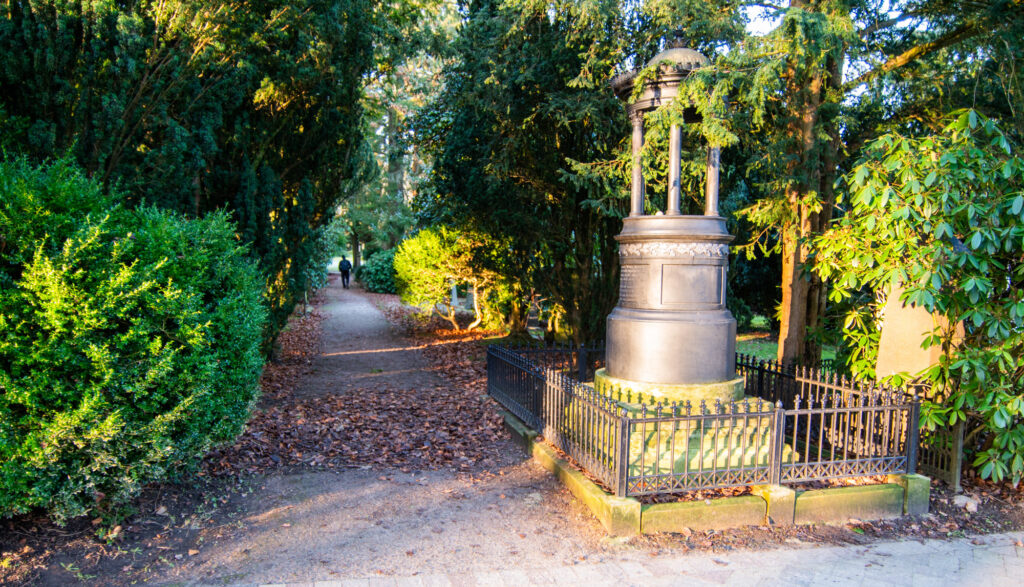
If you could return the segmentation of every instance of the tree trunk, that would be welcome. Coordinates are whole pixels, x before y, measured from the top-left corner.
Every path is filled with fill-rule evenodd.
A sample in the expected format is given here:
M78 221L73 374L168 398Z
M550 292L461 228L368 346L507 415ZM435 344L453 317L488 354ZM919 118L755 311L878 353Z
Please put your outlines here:
M511 302L506 324L509 331L509 337L513 339L525 339L529 338L528 327L528 322L529 304L525 303L525 299L521 291L515 292L521 295L515 295Z
M456 319L456 311L454 306L450 304L444 306L446 312L441 311L442 304L435 304L433 309L436 314L451 324L454 330L458 330L460 329Z
M475 319L467 328L469 331L479 326L482 321L482 315L479 303L479 289L475 283L472 286L471 293L473 301L474 315Z
M357 270L361 266L360 243L358 236L354 233L351 233L352 259L353 271Z
M778 353L777 357L780 362L793 362L799 360L801 345L806 330L806 303L809 285L801 276L802 260L800 255L801 251L796 230L784 233L782 243L782 296Z
M390 106L387 113L386 136L387 146L385 191L388 198L393 202L401 202L403 197L403 186L405 179L405 153L401 146L401 136L400 113L394 106Z
M818 293L809 278L805 276L805 264L808 252L801 239L813 233L816 213L809 198L811 191L817 191L821 184L821 162L817 157L816 131L819 120L824 72L812 72L807 80L801 79L793 64L788 70L788 92L793 114L788 131L796 139L793 151L790 155L787 174L791 179L785 194L793 213L788 224L782 231L782 296L778 356L780 362L816 362L816 357L805 355L808 324L818 321ZM803 4L792 1L791 6Z
M817 191L820 203L820 210L811 215L809 229L813 235L823 234L831 221L836 199L834 188L839 162L841 139L833 118L822 121L822 126L830 139L822 145L822 149L818 187ZM820 364L822 351L820 339L813 334L825 327L824 321L827 307L828 286L814 273L810 278L807 297L808 306L805 331L812 334L804 337L802 357L805 363L815 366ZM828 60L825 94L837 91L842 83L841 73L844 59L840 58Z
M793 225L784 228L782 240L782 293L778 361L818 366L822 357L820 339L814 335L823 327L827 300L827 286L805 266L811 252L802 239L822 233L830 221L835 202L834 183L838 168L840 137L833 119L821 120L821 107L828 94L837 92L842 82L841 75L844 59L841 55L828 60L825 68L813 75L805 87L800 87L791 68L789 94L800 109L790 126L793 136L800 138L788 172L792 178L803 177L800 181L794 180L787 189L786 196L794 212ZM823 131L830 138L820 143L817 137ZM812 192L818 197L813 201L808 198Z

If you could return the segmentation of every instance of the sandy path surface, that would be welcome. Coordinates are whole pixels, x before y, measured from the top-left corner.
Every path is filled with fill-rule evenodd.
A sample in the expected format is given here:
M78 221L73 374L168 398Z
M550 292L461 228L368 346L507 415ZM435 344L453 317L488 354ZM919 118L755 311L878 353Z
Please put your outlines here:
M242 584L329 580L357 577L422 573L466 573L571 564L594 559L595 554L613 546L591 515L548 474L506 439L501 461L472 474L441 471L402 471L378 468L357 468L344 472L277 474L262 478L239 506L241 513L229 538L205 545L201 554L168 571L160 582L192 584ZM313 362L313 369L295 392L300 396L316 396L328 393L357 393L383 383L403 390L445 383L441 377L430 370L420 350L397 337L380 311L357 290L344 290L336 282L326 291L327 301L320 309L325 316L322 352Z
M418 349L410 345L392 332L391 326L370 300L353 289L344 289L336 281L325 290L326 301L319 309L326 319L323 325L322 352L313 362L313 369L296 391L295 396L315 396L327 393L354 392L377 385L389 385L401 389L435 385L443 382L432 372L426 370L428 363Z

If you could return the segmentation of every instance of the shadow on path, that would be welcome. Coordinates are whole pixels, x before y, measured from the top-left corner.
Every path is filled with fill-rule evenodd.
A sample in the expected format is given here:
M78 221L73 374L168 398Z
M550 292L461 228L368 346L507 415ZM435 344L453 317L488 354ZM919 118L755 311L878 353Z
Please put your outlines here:
M324 317L321 353L313 361L312 370L295 392L295 397L311 397L331 393L358 391L362 387L387 385L399 388L410 389L441 384L442 380L430 368L419 347L411 346L395 333L381 312L357 289L343 289L337 281L325 289L325 303L319 308Z

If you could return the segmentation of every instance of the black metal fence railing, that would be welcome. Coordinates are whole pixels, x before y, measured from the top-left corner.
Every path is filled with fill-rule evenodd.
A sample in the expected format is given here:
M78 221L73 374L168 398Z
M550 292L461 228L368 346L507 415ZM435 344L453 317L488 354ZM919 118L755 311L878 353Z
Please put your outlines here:
M951 426L939 427L933 430L921 430L922 440L920 450L920 458L919 467L921 472L929 476L943 481L956 492L961 491L961 472L964 452L966 423L962 420Z
M567 374L592 373L599 367L586 361L586 355L603 358L603 350L558 348L550 349L533 348L512 350L501 347L489 347L487 367L489 394L513 414L575 459L592 475L610 487L614 482L617 440L621 435L620 409L615 402L600 396L589 386L580 383Z
M603 396L575 377L589 380L604 361L601 348L521 349L491 347L488 351L488 392L512 413L538 431L619 496L635 496L744 485L786 483L909 472L916 470L919 404L917 398L897 390L864 386L807 369L786 369L776 364L739 357L736 370L746 378L747 400L725 404L653 403L641 397L625 402Z
M604 366L604 359L605 353L603 344L574 346L562 345L551 346L517 347L514 352L527 357L537 366L543 368L550 368L574 377L578 381L583 382L592 380L596 371Z

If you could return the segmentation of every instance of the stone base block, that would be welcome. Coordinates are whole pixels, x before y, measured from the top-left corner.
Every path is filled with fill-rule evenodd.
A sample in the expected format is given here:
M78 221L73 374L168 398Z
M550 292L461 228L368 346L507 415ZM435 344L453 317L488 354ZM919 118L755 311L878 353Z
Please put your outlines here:
M903 514L914 515L920 515L927 514L929 510L930 492L930 478L917 474L902 474L888 476L889 483L894 483L903 487L905 494L903 509Z
M571 493L591 510L608 533L613 536L628 536L635 535L641 530L641 505L638 499L610 496L569 463L561 458L549 446L539 443L533 443L533 458L546 469L555 474Z
M509 412L500 409L499 411L503 418L505 428L510 434L514 442L528 455L532 455L534 441L538 435L538 433L525 425L524 423Z
M796 492L790 488L777 485L763 485L761 486L752 486L751 490L754 495L762 498L767 503L767 521L772 524L780 526L792 526L795 521L795 506Z
M903 514L904 500L904 488L896 484L885 484L834 488L797 492L795 502L795 520L796 524L843 521L852 518L863 520L874 520L898 517Z
M699 384L667 384L630 381L609 376L604 368L595 373L594 387L600 393L625 404L635 404L657 402L689 402L696 408L703 400L708 406L713 406L716 400L725 403L741 400L744 396L745 379L741 377L727 381Z
M765 500L757 496L742 496L740 497L713 499L708 502L702 501L659 504L644 506L642 512L641 532L647 534L662 532L680 532L684 528L695 530L720 529L750 525L763 525L766 516Z

